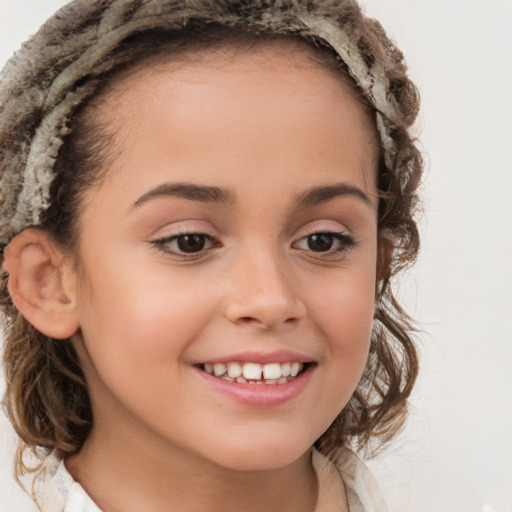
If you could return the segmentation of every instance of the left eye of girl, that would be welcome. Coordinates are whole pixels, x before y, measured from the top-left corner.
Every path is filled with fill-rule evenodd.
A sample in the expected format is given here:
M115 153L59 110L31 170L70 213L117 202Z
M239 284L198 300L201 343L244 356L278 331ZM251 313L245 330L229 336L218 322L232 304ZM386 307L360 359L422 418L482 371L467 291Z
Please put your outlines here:
M294 243L294 247L300 249L317 253L323 253L334 254L349 250L351 248L356 244L354 238L344 233L326 232L318 232L306 236Z

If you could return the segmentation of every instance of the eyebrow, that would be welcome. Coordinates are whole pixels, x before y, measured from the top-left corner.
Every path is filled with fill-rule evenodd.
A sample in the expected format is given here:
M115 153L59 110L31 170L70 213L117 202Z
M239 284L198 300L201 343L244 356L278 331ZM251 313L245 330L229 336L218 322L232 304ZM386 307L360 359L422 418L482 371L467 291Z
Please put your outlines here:
M226 204L235 202L235 194L231 191L225 188L185 183L167 183L158 186L145 193L133 204L133 208L138 207L147 202L155 198L172 196L200 202L219 203ZM327 202L337 197L344 196L350 196L358 198L368 205L372 205L370 198L358 187L344 183L332 184L334 185L321 186L309 189L300 194L297 201L298 207L313 207Z
M359 188L355 186L344 183L340 183L332 185L315 187L304 192L298 197L298 205L301 207L310 207L319 205L327 202L337 197L344 196L352 196L361 200L367 205L372 206L372 203L368 195Z
M142 195L132 206L137 207L155 198L171 196L202 202L225 203L230 203L234 202L235 198L233 193L227 189L213 186L208 186L184 183L176 183L172 184L163 184L158 186Z

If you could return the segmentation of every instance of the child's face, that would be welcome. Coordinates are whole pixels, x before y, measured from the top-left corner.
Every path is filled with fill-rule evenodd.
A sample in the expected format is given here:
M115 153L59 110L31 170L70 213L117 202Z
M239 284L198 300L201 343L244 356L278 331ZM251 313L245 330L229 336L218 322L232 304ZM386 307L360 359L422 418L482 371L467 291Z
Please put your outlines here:
M98 111L115 133L112 164L105 182L88 190L81 220L80 265L77 283L77 311L81 328L73 340L82 358L93 402L95 443L135 444L150 452L151 448L195 456L233 469L271 469L297 460L326 429L350 399L367 359L374 308L377 250L377 205L374 173L377 150L372 125L365 110L339 78L292 50L285 57L270 49L254 53L181 64L161 64L125 79ZM262 366L267 375L284 383L240 383L207 374L215 362L217 372L226 364L234 376L246 362ZM285 376L295 369L284 363L301 363L305 371L295 378ZM250 381L261 369L248 364L242 369Z

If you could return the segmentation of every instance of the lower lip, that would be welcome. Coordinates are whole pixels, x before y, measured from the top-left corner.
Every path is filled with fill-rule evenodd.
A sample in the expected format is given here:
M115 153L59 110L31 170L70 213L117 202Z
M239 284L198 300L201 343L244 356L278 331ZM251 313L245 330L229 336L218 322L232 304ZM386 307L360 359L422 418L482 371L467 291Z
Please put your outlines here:
M212 389L242 404L253 407L261 408L265 408L282 405L287 403L298 397L304 390L311 378L315 365L310 365L302 374L285 384L245 384L227 380L213 376L198 368L194 368L198 376Z

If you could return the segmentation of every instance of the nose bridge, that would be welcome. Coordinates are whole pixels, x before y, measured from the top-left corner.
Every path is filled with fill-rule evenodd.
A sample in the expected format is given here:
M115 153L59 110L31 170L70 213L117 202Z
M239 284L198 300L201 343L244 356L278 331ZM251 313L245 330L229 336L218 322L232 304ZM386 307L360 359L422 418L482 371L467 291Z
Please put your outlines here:
M226 314L231 321L237 323L253 323L268 329L283 323L296 321L303 317L305 312L305 307L297 294L290 271L290 267L276 245L271 247L251 244L240 250L236 257L235 269L232 275L232 286L226 309Z

